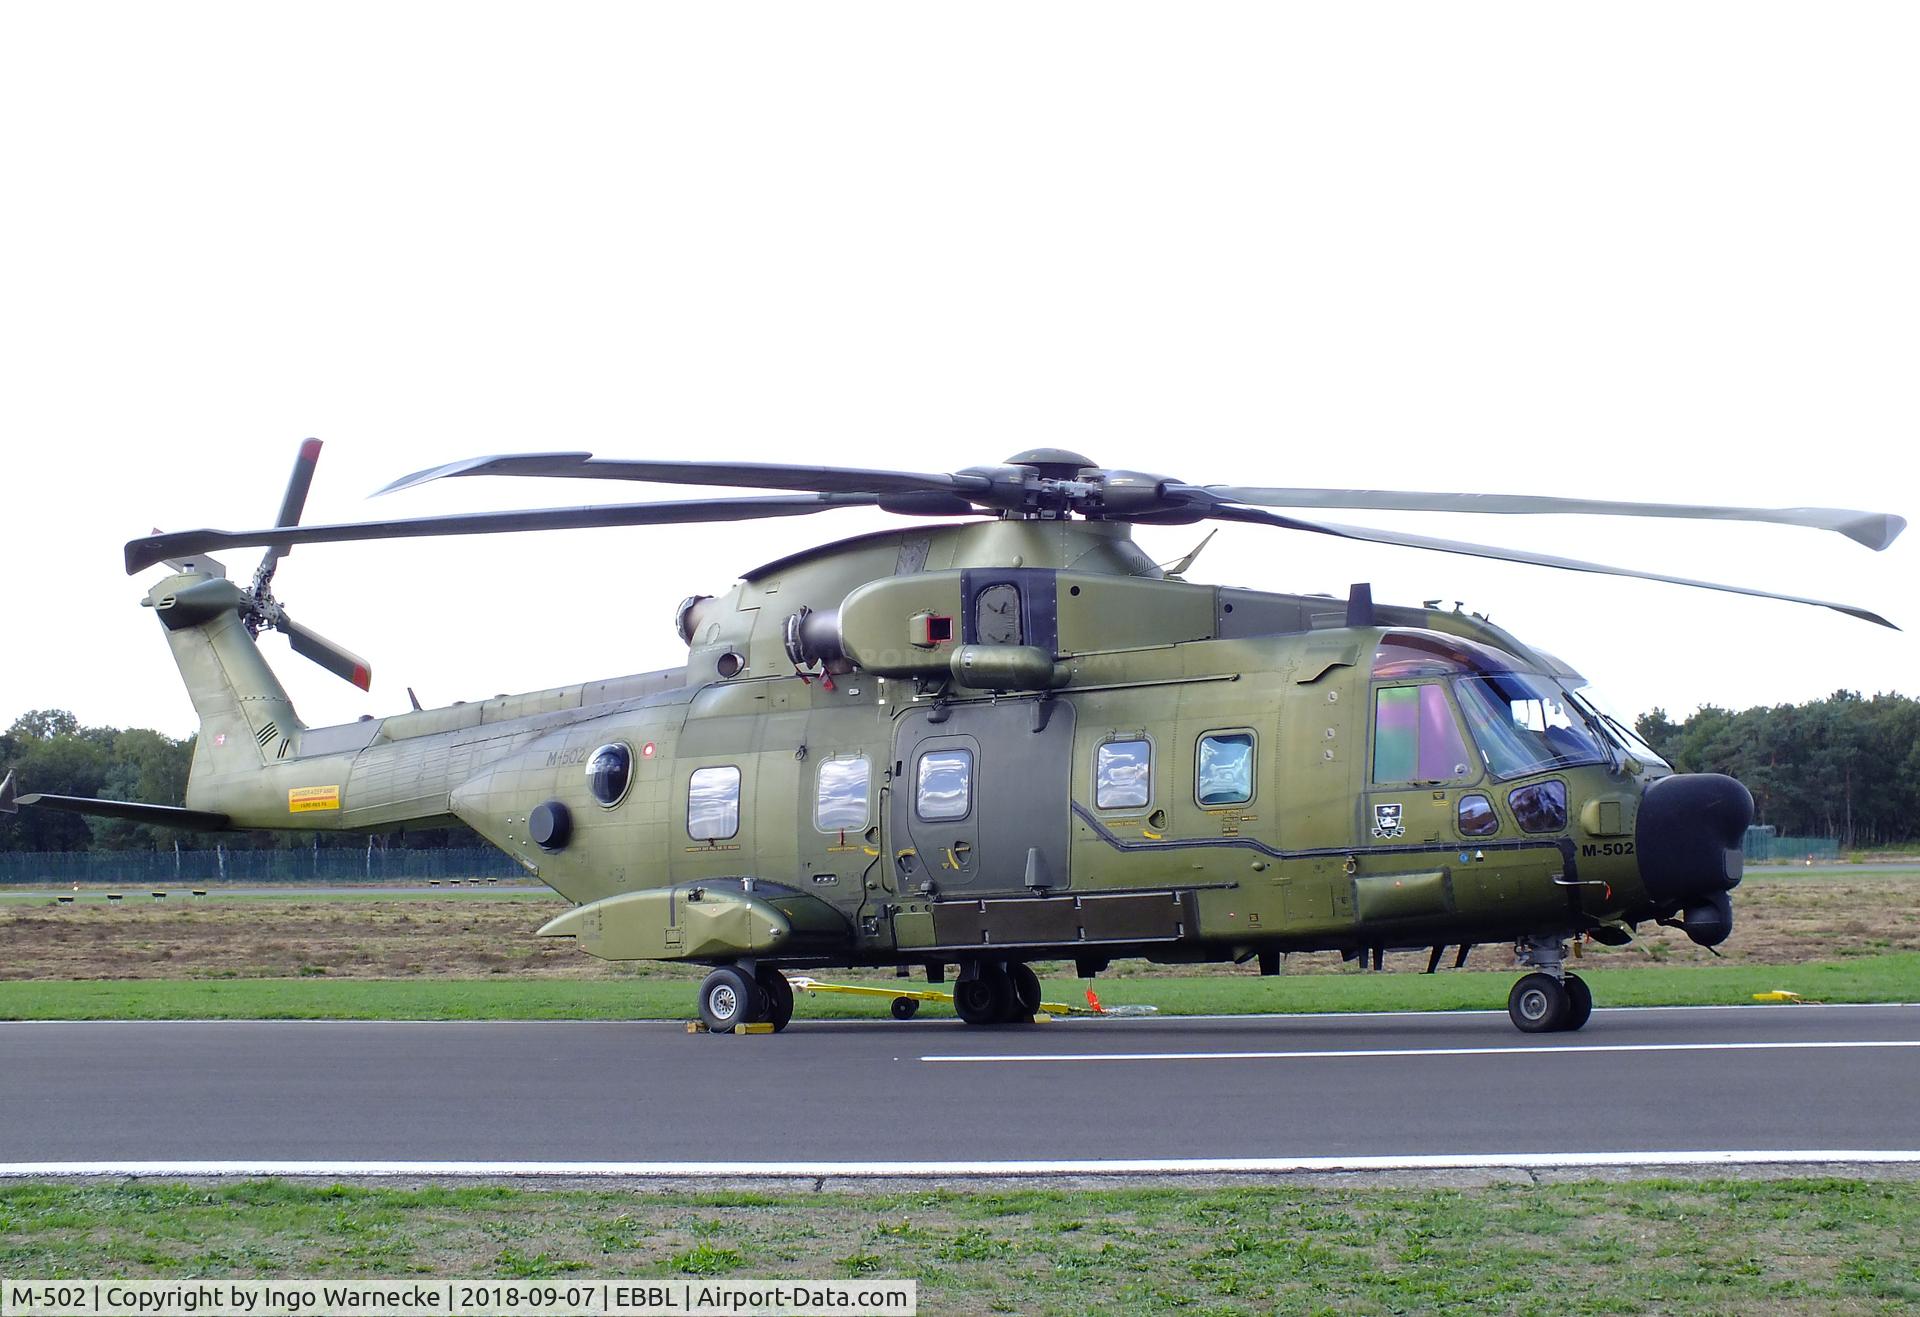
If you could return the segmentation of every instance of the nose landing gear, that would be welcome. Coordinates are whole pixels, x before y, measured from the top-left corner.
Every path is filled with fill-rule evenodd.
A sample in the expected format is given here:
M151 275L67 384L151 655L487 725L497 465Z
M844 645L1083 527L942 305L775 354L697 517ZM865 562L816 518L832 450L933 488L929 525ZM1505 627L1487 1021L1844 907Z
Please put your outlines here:
M1515 984L1509 994L1508 1009L1512 1023L1523 1032L1534 1033L1578 1030L1588 1022L1593 1006L1591 990L1581 977L1563 970L1567 946L1559 935L1529 937L1516 944L1516 956L1520 963L1534 969Z

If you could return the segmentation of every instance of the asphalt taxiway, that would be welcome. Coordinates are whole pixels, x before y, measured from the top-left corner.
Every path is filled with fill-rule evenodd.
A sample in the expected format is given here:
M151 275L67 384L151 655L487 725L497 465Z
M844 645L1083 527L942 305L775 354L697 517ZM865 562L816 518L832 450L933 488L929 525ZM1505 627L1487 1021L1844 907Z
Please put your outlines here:
M798 1022L781 1036L694 1036L672 1023L50 1022L0 1024L0 1174L193 1172L402 1173L408 1169L537 1174L539 1169L838 1174L863 1167L962 1173L1013 1168L1183 1167L1444 1162L1557 1165L1672 1154L1676 1162L1750 1159L1920 1161L1920 1006L1602 1009L1578 1035L1521 1036L1498 1012L1079 1021L982 1031L948 1021Z

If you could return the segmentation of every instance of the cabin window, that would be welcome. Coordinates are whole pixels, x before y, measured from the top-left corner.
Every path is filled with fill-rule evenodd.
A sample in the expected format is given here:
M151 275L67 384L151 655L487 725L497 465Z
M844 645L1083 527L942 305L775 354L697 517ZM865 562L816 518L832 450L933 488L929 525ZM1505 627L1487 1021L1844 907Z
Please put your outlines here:
M1203 806L1220 806L1246 803L1252 800L1254 791L1254 735L1250 732L1221 732L1203 735L1198 742L1196 758L1196 800Z
M1151 801L1151 745L1146 739L1112 740L1098 746L1096 757L1095 804L1100 809L1145 808Z
M1481 837L1495 834L1501 825L1488 797L1478 794L1470 794L1461 797L1457 809L1457 824L1461 835L1469 837Z
M816 830L828 833L859 831L866 827L869 815L870 762L866 756L832 756L821 762L818 769L815 820Z
M1545 833L1563 831L1567 825L1567 795L1564 783L1557 781L1547 781L1518 788L1509 794L1509 803L1521 828L1530 833Z
M689 784L688 813L688 833L695 840L720 840L734 837L739 829L739 815L741 776L739 768L734 766L700 768L693 771Z
M626 745L616 743L600 746L589 759L585 771L589 792L600 805L610 808L618 804L624 797L631 781L631 751Z
M1376 693L1373 781L1380 783L1460 780L1469 776L1470 757L1442 686L1431 684L1418 686L1381 687Z
M921 820L934 822L964 819L970 813L973 755L970 749L957 748L929 752L919 759L916 784L916 812Z

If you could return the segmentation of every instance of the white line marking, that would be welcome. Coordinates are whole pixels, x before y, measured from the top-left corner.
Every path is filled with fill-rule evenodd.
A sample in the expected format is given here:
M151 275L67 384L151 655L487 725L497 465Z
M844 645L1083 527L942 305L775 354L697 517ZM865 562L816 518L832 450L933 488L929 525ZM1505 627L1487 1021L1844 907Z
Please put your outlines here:
M1087 1015L1054 1018L1054 1023L1111 1025L1162 1022L1237 1022L1279 1020L1351 1020L1425 1018L1438 1019L1468 1019L1476 1017L1507 1017L1505 1008L1470 1008L1447 1010L1410 1010L1289 1012L1283 1011L1185 1015L1117 1016L1104 1017ZM1801 1002L1789 1003L1733 1003L1596 1007L1595 1016L1629 1016L1654 1012L1746 1012L1754 1014L1783 1014L1789 1005L1795 1013L1818 1010L1905 1009L1920 1006L1920 1002Z
M585 1019L367 1019L318 1017L275 1019L217 1018L161 1019L45 1019L0 1021L0 1029L33 1026L223 1025L234 1026L398 1026L477 1025L504 1026L548 1025L575 1026L684 1025L685 1018ZM1409 1019L1467 1020L1479 1017L1506 1017L1505 1008L1448 1010L1277 1012L1226 1014L1133 1016L1101 1018L1090 1016L1056 1017L1053 1023L1108 1027L1132 1024L1246 1023L1263 1021ZM1629 1016L1658 1012L1741 1012L1755 1015L1801 1016L1814 1011L1857 1010L1910 1010L1920 1006L1920 1002L1802 1003L1791 1004L1728 1004L1596 1007L1595 1016ZM877 1015L873 1018L795 1019L795 1027L806 1025L892 1024ZM917 1017L913 1027L959 1024L955 1017Z
M926 1063L989 1064L1145 1061L1242 1060L1388 1058L1459 1056L1575 1056L1605 1053L1920 1048L1920 1040L1817 1040L1638 1044L1585 1044L1558 1046L1497 1046L1479 1047L1256 1051L1180 1051L1129 1053L1064 1053L923 1055L917 1059Z
M0 1178L103 1177L291 1176L555 1178L572 1177L689 1178L824 1178L1201 1174L1492 1169L1566 1169L1625 1167L1835 1164L1920 1164L1920 1150L1793 1150L1765 1149L1530 1153L1472 1153L1447 1155L969 1161L775 1162L304 1161L270 1160L0 1163Z

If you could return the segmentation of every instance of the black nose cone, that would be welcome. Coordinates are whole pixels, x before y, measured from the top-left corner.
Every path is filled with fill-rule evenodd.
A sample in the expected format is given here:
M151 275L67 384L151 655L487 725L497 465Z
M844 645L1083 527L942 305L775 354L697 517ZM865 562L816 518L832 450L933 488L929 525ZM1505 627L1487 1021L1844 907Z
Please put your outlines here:
M1636 830L1636 850L1646 891L1657 902L1670 905L1713 904L1742 880L1744 834L1754 815L1751 795L1739 781L1721 774L1674 774L1651 783L1642 798Z

